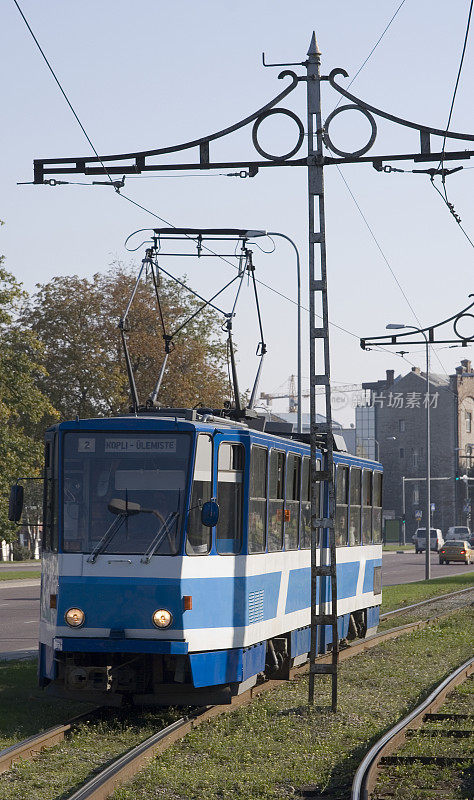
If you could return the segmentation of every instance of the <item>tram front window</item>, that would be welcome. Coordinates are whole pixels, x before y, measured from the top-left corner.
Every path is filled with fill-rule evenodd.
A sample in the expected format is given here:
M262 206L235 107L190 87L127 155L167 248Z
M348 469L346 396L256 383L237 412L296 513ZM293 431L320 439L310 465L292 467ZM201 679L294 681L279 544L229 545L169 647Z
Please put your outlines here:
M190 437L185 434L93 433L67 433L64 438L63 505L63 551L91 553L95 551L118 554L146 554L159 555L176 554L179 548L185 499L190 447ZM140 513L132 511L138 506Z

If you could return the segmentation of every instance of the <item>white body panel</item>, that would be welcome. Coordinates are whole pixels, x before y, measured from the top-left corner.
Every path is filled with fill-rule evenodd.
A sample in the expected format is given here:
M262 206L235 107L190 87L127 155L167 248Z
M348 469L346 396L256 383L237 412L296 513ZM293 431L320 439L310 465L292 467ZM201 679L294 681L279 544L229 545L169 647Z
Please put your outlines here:
M141 562L142 555L118 556L100 554L95 563L88 562L85 554L60 554L59 559L59 574L66 578L87 577L104 580L122 578L125 586L129 578L160 583L161 579L189 581L200 579L212 580L218 578L253 578L273 574L280 574L278 599L276 603L276 613L273 618L255 621L244 626L212 627L212 618L209 619L209 627L184 627L161 631L156 629L125 628L125 638L187 641L189 652L249 646L288 631L311 624L309 607L285 613L291 571L310 568L310 550L296 550L245 556L154 556L148 564ZM373 591L363 592L366 565L367 561L381 560L381 544L337 548L337 565L351 564L352 573L357 569L356 594L338 600L338 616L357 610L376 606L381 603L381 594L374 595ZM109 638L110 628L97 627L72 629L59 618L57 628L51 620L41 620L40 641L52 647L54 637L75 637ZM57 578L47 578L49 587L57 586ZM330 603L325 603L325 611L330 612ZM316 557L319 563L320 551ZM77 605L82 600L78 596Z

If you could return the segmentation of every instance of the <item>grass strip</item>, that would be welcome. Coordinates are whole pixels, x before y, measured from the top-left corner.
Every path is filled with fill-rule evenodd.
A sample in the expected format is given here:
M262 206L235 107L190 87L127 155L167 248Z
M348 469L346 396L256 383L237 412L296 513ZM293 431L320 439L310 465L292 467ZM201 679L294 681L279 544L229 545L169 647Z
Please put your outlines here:
M471 655L474 635L474 621L469 610L464 610L440 624L386 643L363 655L343 663L340 668L338 712L333 714L327 710L330 702L330 679L317 677L316 695L319 708L307 709L307 679L302 679L261 697L251 706L209 723L198 729L154 761L129 787L117 789L112 796L114 800L133 800L168 797L178 800L254 798L258 800L273 800L294 797L316 797L323 793L325 798L348 799L354 772L363 755L374 741L421 700L440 680Z
M37 687L37 660L16 662L0 662L0 749L12 744L86 710L90 706L50 698ZM437 579L428 583L424 582L412 583L401 586L391 586L383 589L383 597L382 612L414 603L429 596L435 596L471 586L474 588L474 573L461 576ZM397 617L383 622L379 628L386 629L402 624L420 616L420 610L416 609L405 617Z
M0 581L8 581L22 579L37 579L41 577L41 571L6 571L4 572L0 572Z
M471 655L474 635L474 620L468 610L463 610L437 625L386 643L369 652L340 664L339 709L336 715L330 712L330 681L327 677L317 678L316 688L317 708L307 709L307 677L259 697L252 705L205 724L153 761L130 786L115 790L114 800L149 800L166 797L175 800L255 800L270 800L319 796L346 800L356 766L370 745L423 697L445 676ZM141 714L137 711L126 719L85 725L67 741L41 754L33 761L19 764L3 776L0 786L0 800L56 800L70 792L102 765L167 722L163 715Z
M463 800L474 796L474 774L472 768L472 737L461 738L443 736L442 733L453 727L471 732L472 720L429 721L405 741L396 754L402 756L446 756L459 758L458 762L439 768L419 761L409 764L390 765L381 770L373 796L374 800L385 798L389 796L397 800L424 800L428 797L439 797ZM474 679L471 678L456 688L438 711L474 715Z
M381 613L387 612L393 610L443 594L471 587L474 588L474 571L458 575L438 578L427 581L412 582L408 584L400 584L383 588Z
M389 544L383 545L382 552L396 552L400 551L407 552L415 552L414 545L404 545Z
M157 714L147 713L143 714L117 711L114 718L83 724L61 743L40 753L34 760L19 762L0 776L0 797L4 800L59 800L80 788L80 786L109 763L119 757L141 741L155 733L157 729L164 727L177 717L176 711L166 711L158 721Z
M88 710L91 706L59 700L55 698L48 698L37 686L37 660L12 662L0 662L0 750L5 748L54 725L64 723L68 718Z

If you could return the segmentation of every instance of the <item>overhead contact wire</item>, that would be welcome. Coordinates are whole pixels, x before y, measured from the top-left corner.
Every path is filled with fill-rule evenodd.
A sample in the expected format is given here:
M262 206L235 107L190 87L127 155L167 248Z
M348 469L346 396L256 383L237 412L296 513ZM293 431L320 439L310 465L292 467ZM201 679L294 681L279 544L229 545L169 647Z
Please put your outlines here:
M117 192L119 191L114 185L113 181L109 173L90 138L87 133L80 119L62 86L40 44L23 12L17 0L13 0L13 1L41 54L44 60L63 96L81 129L86 139L93 151L95 155L100 162L110 182Z
M365 59L348 85L347 90L351 87L365 66L368 62L387 32L404 4L407 0L402 0L402 1L386 26L384 30L377 41L372 48L368 55ZM343 99L343 96L341 96L334 110L339 106Z
M441 158L438 166L438 170L444 168L444 158L447 138L453 113L456 96L461 76L467 45L470 29L471 18L474 4L474 0L471 0L468 15L465 34L459 66L454 89L447 123L443 141ZM442 182L443 192L439 190L434 181L434 176L431 177L431 183L440 196L466 238L473 248L474 246L473 242L463 227L459 215L455 212L453 204L449 200L446 187L446 175L442 173Z
M422 324L406 293L396 275L390 263L378 241L368 221L357 200L343 174L338 165L336 165L338 171L368 230L382 257L412 313L420 329L423 328ZM445 376L449 379L446 369L442 363L437 351L432 348L432 349Z
M107 169L75 110L50 63L21 8L17 0L13 0L24 22L64 98L86 139L103 168L113 188L118 195L146 213L152 216L171 228L177 227L167 220L121 192L119 188L115 185ZM271 286L262 281L254 279L263 287L296 306L297 302ZM403 0L399 7L366 60L361 66L357 74L361 71L385 34L400 9L406 0ZM358 335L336 323L329 321L331 326L359 340ZM218 257L235 269L235 265L208 247L203 244L203 249ZM377 345L376 350L387 350ZM301 306L308 314L309 308ZM322 319L320 315L315 316ZM193 238L188 236L189 240Z
M460 80L469 35L471 18L474 2L474 0L471 0L469 10L463 46L456 80L447 123L443 141L442 154L439 166L440 168L442 164L446 145L446 139L448 134L453 112L456 96Z

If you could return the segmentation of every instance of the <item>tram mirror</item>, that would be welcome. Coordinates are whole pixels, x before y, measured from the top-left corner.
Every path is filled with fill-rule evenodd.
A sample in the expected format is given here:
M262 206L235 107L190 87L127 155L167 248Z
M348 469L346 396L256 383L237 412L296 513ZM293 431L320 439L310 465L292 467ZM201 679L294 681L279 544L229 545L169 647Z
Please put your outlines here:
M127 516L137 514L141 512L141 508L140 504L133 502L128 501L118 498L114 498L109 501L108 508L111 513L118 515L125 515Z
M213 527L217 524L219 517L219 506L217 502L213 499L204 503L201 510L201 521L204 526L209 527Z
M9 521L18 523L20 520L22 515L23 507L24 489L22 485L17 483L11 486L9 501L9 506L8 517Z

